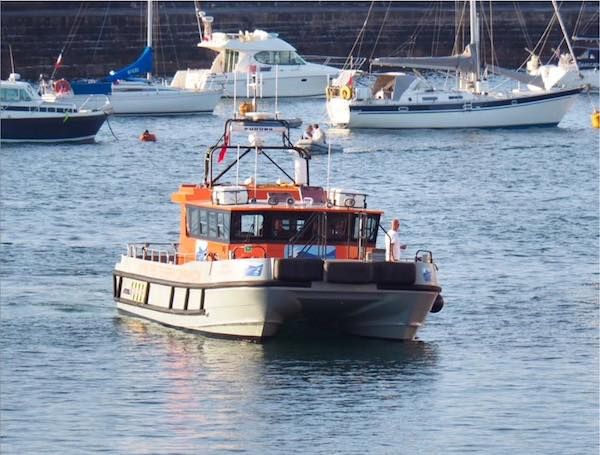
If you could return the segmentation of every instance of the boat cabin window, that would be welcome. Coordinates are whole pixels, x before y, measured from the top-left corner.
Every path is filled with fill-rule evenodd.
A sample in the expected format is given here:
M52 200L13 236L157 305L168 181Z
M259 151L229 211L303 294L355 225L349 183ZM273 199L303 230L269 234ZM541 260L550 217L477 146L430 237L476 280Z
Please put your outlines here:
M224 59L224 72L235 72L236 68L239 58L239 52L228 49L226 49Z
M264 217L262 214L250 213L232 213L232 229L231 236L232 240L238 240L245 241L261 239L263 235Z
M379 222L379 215L368 215L365 222L362 227L364 230L364 237L366 238L367 242L374 243L376 242ZM352 239L356 241L359 239L360 234L361 224L358 216L354 216L354 222Z
M291 212L293 211L260 213L252 212L231 212L191 206L187 206L187 235L191 237L218 241L226 243L271 242L280 243L303 243L316 241L320 238L326 237L328 244L344 244L357 242L361 236L361 228L365 240L370 243L376 243L379 215L367 215L361 225L360 215L351 212L345 213ZM320 229L327 230L319 234ZM324 219L326 215L326 224Z
M230 235L230 216L228 212L204 209L197 207L187 206L187 235L194 238L198 238L209 239L228 242Z
M2 88L0 91L0 101L5 102L17 102L22 100L25 101L30 101L31 99L25 92L20 90L16 88ZM21 93L23 94L24 98L21 98Z
M254 57L256 61L262 64L271 65L302 65L307 63L294 51L262 51L257 53L256 53Z

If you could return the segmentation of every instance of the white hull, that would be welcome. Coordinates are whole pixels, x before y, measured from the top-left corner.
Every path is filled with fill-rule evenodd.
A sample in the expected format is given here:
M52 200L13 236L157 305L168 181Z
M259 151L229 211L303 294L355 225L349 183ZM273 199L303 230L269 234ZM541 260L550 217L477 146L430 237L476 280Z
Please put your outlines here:
M173 327L215 335L260 339L274 336L285 323L300 320L324 322L327 326L350 334L387 339L413 340L439 294L434 265L422 262L417 263L417 277L432 276L428 282L397 289L378 289L377 284L343 284L324 281L313 282L308 286L274 283L271 271L272 259L254 259L211 262L196 262L183 266L156 263L124 256L115 269L115 296L118 308L123 312ZM247 277L247 267L261 267L260 276Z
M221 96L220 91L160 91L156 91L124 93L114 92L110 97L110 101L116 115L161 115L195 113L212 113Z
M564 96L517 104L511 104L495 107L476 107L476 102L471 109L465 109L461 103L454 109L437 110L433 109L413 111L409 110L399 110L392 103L382 104L385 109L380 111L356 110L350 107L361 107L372 108L378 105L373 102L360 102L346 101L339 98L333 98L327 102L327 110L331 123L338 126L350 128L379 128L383 129L420 128L478 128L501 127L518 127L538 125L557 125L562 119L575 100L577 93Z
M262 86L259 90L263 97L324 97L326 88L330 78L334 76L321 71L317 74L304 72L299 69L288 69L281 71L276 81L274 72L265 72L259 73L259 78L262 82ZM248 81L246 73L237 73L215 74L207 70L183 70L177 72L171 85L172 87L191 90L196 89L207 89L213 87L224 87L223 96L228 97L244 97L253 95L252 91L248 94L247 85Z
M221 96L221 91L206 91L162 90L151 90L124 92L113 92L110 96L100 95L77 95L61 96L57 98L62 102L73 103L79 107L90 108L99 108L109 102L114 115L166 115L212 113Z

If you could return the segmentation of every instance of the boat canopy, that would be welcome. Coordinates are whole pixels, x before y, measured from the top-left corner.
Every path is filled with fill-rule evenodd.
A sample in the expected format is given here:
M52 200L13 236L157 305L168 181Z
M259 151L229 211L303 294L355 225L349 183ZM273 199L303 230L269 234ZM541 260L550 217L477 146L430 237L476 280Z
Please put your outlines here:
M442 57L387 57L377 58L372 61L373 65L393 67L402 67L441 70L451 70L468 73L468 72L475 73L477 68L476 47L475 43L471 43L462 54Z
M151 73L153 69L153 48L147 46L135 62L117 71L111 71L109 76L103 78L103 81L108 82L114 82L118 80L127 80L134 76L138 76L147 73Z

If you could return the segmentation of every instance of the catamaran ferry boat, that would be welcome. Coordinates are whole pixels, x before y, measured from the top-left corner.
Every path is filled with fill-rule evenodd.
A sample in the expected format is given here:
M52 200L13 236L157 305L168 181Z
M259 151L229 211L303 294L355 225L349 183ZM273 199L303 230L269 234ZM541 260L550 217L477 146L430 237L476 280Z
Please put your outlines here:
M114 296L119 312L177 328L210 335L260 340L272 337L288 325L296 330L310 325L326 330L368 337L399 340L413 340L430 312L440 311L443 305L437 269L431 252L419 250L412 259L399 262L385 262L381 251L376 246L383 211L368 208L366 193L315 186L310 182L309 167L310 153L290 141L288 122L266 114L253 112L226 121L223 134L218 142L207 150L203 183L184 183L170 198L181 208L179 241L172 243L131 243L113 271ZM245 172L244 163L254 173L241 184L239 175ZM273 180L258 176L258 168Z

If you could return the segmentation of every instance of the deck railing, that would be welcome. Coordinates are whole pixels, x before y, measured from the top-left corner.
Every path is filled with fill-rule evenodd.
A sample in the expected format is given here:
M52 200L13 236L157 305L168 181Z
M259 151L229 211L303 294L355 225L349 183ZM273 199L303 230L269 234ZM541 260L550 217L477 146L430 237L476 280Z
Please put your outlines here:
M130 257L156 262L175 264L180 264L195 259L195 254L185 254L178 251L179 244L175 243L132 243L127 245L127 256Z

